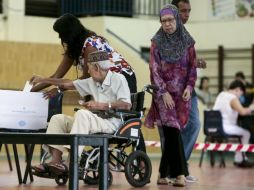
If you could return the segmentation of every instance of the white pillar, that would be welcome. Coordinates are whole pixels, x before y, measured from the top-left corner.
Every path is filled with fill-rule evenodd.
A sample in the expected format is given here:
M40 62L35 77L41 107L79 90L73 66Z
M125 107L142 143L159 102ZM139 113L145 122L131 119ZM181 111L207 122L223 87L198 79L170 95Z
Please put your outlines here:
M12 41L22 41L24 37L24 26L25 6L25 0L3 0L3 14L1 22L2 22L3 30L3 40Z

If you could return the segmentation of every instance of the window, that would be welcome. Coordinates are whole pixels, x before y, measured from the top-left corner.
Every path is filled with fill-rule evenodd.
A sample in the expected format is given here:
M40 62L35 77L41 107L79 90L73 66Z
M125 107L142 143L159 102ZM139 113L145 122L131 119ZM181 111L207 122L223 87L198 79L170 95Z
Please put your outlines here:
M25 3L25 15L36 16L54 17L56 17L60 16L59 4L59 0L26 0Z

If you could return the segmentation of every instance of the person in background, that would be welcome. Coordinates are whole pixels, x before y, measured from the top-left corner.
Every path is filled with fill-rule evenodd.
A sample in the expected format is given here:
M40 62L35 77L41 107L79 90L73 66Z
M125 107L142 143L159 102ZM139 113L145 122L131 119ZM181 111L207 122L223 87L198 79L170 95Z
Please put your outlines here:
M254 86L246 80L244 73L241 71L240 71L235 74L235 80L239 80L240 81L245 85L246 91L240 98L240 100L241 104L245 107L247 107L252 103L254 95L253 97L254 90L253 89Z
M245 88L244 84L240 81L239 80L235 80L229 85L229 89L226 91L221 92L217 97L213 108L214 110L218 110L221 112L222 116L223 124L223 128L226 134L233 135L240 135L241 137L241 143L244 144L248 144L250 139L250 132L247 130L237 125L237 118L239 114L242 115L249 115L254 109L254 105L252 104L248 107L243 107L239 101L239 97L245 92ZM248 161L248 159L246 155L239 151L238 150L235 154L234 160L234 164L239 167L252 167L253 165L252 163Z
M197 97L209 108L212 106L212 95L210 91L209 90L209 78L205 76L201 77L199 86L196 90Z
M99 51L107 51L111 65L110 70L124 75L128 83L129 88L131 93L137 93L137 83L135 74L133 69L127 62L122 55L117 52L108 42L105 38L96 34L95 32L88 29L82 25L78 18L68 13L59 17L54 23L53 28L58 34L62 44L64 51L63 57L61 62L56 71L49 78L60 78L64 77L66 73L70 70L71 66L74 66L82 71L82 75L80 79L88 78L89 76L87 64L88 54L92 52ZM33 92L43 90L51 85L41 82L34 86L31 90ZM137 149L146 152L146 149L143 135L141 132L139 143ZM50 97L55 96L58 90L54 87L53 89L45 92L45 97ZM33 76L30 80L30 82L33 82Z
M184 27L179 15L177 7L170 4L160 9L160 18L161 26L152 39L150 51L150 62L149 66L150 70L150 76L151 84L156 86L159 88L154 93L150 109L145 120L145 126L149 128L153 128L156 121L158 128L162 128L164 136L164 147L161 158L157 183L158 184L168 185L169 182L167 178L170 170L171 177L176 179L172 182L174 186L185 186L185 176L188 176L188 171L185 158L183 145L181 135L181 131L186 125L188 120L191 103L190 100L192 91L195 85L196 77L196 54L194 46L195 42L193 39Z
M80 96L91 95L94 99L81 105L86 109L81 109L76 112L74 117L68 116L64 114L58 114L53 116L50 120L46 134L59 134L63 133L78 134L107 133L112 134L119 128L121 122L120 118L112 117L105 119L92 112L92 110L98 110L121 109L129 110L131 108L130 91L126 80L124 76L118 73L110 71L111 64L109 60L107 52L103 51L96 51L98 52L93 52L88 55L88 71L91 77L84 79L78 79L74 81L66 79L59 79L38 77L34 76L33 84L41 83L42 82L46 84L55 85L67 90L77 90ZM62 155L66 148L65 146L59 145L43 145L44 149L50 153L52 157L52 161L46 164L41 164L33 166L32 169L38 173L45 173L49 170L59 175L60 175L68 171L68 165L64 164L62 159ZM81 155L84 147L79 145L79 155Z

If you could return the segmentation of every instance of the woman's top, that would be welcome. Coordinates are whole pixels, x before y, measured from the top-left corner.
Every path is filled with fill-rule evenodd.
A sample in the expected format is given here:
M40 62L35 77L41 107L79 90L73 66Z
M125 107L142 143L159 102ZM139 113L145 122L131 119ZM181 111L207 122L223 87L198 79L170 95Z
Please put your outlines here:
M197 93L198 98L200 98L202 102L208 106L209 106L211 105L213 101L212 98L212 93L211 95L210 91L206 91L200 90L198 87L196 90L195 88L196 95Z
M238 112L233 109L232 109L231 105L231 101L236 98L237 98L237 96L229 92L225 91L223 92L221 92L217 97L213 108L214 110L218 110L221 112L223 121L223 127L235 125L237 125Z
M91 36L86 39L84 43L83 48L85 51L85 48L91 46L95 48L100 51L105 51L108 53L110 61L112 64L111 71L114 71L119 73L124 72L130 75L132 75L134 71L133 70L129 64L126 61L122 55L121 55L111 47L107 41L101 37L97 36ZM81 56L80 62L84 64L83 56Z
M190 101L184 101L182 97L183 93L186 88L190 90L191 93L193 90L197 76L196 69L196 54L195 49L193 45L187 48L183 56L177 61L169 63L169 62L162 59L161 60L160 51L155 42L152 41L150 52L150 70L151 74L150 76L152 85L157 85L158 89L153 96L153 99L151 107L145 121L145 126L150 128L154 127L154 123L156 122L158 126L163 126L172 127L180 129L184 128L188 120L190 107ZM167 92L170 94L173 99L175 103L175 108L173 109L166 108L163 101L162 95Z
M163 24L153 37L150 52L150 79L152 84L158 87L158 90L154 94L151 107L145 121L145 127L153 127L156 121L158 126L174 127L175 128L180 129L184 128L187 123L189 116L191 96L188 101L184 101L183 96L185 90L189 90L190 93L193 90L197 76L196 69L196 54L194 46L195 41L185 28L181 20L177 7L170 4L161 9L160 15L163 11L167 15L173 15L175 20L176 21L171 23L176 25L174 33L165 32ZM166 92L170 94L175 105L173 109L167 108L164 103L163 96Z

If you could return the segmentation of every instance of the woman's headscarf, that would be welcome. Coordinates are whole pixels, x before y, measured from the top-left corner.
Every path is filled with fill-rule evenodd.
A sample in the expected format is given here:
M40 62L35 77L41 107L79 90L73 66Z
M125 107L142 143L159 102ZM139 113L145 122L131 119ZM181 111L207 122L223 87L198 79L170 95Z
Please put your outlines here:
M156 44L159 49L160 54L162 59L169 63L174 63L182 58L186 52L189 47L195 44L195 41L185 28L182 23L177 7L171 4L169 4L162 8L160 12L160 17L166 14L173 14L174 17L176 21L176 31L172 34L165 33L162 27L160 28L152 39Z

